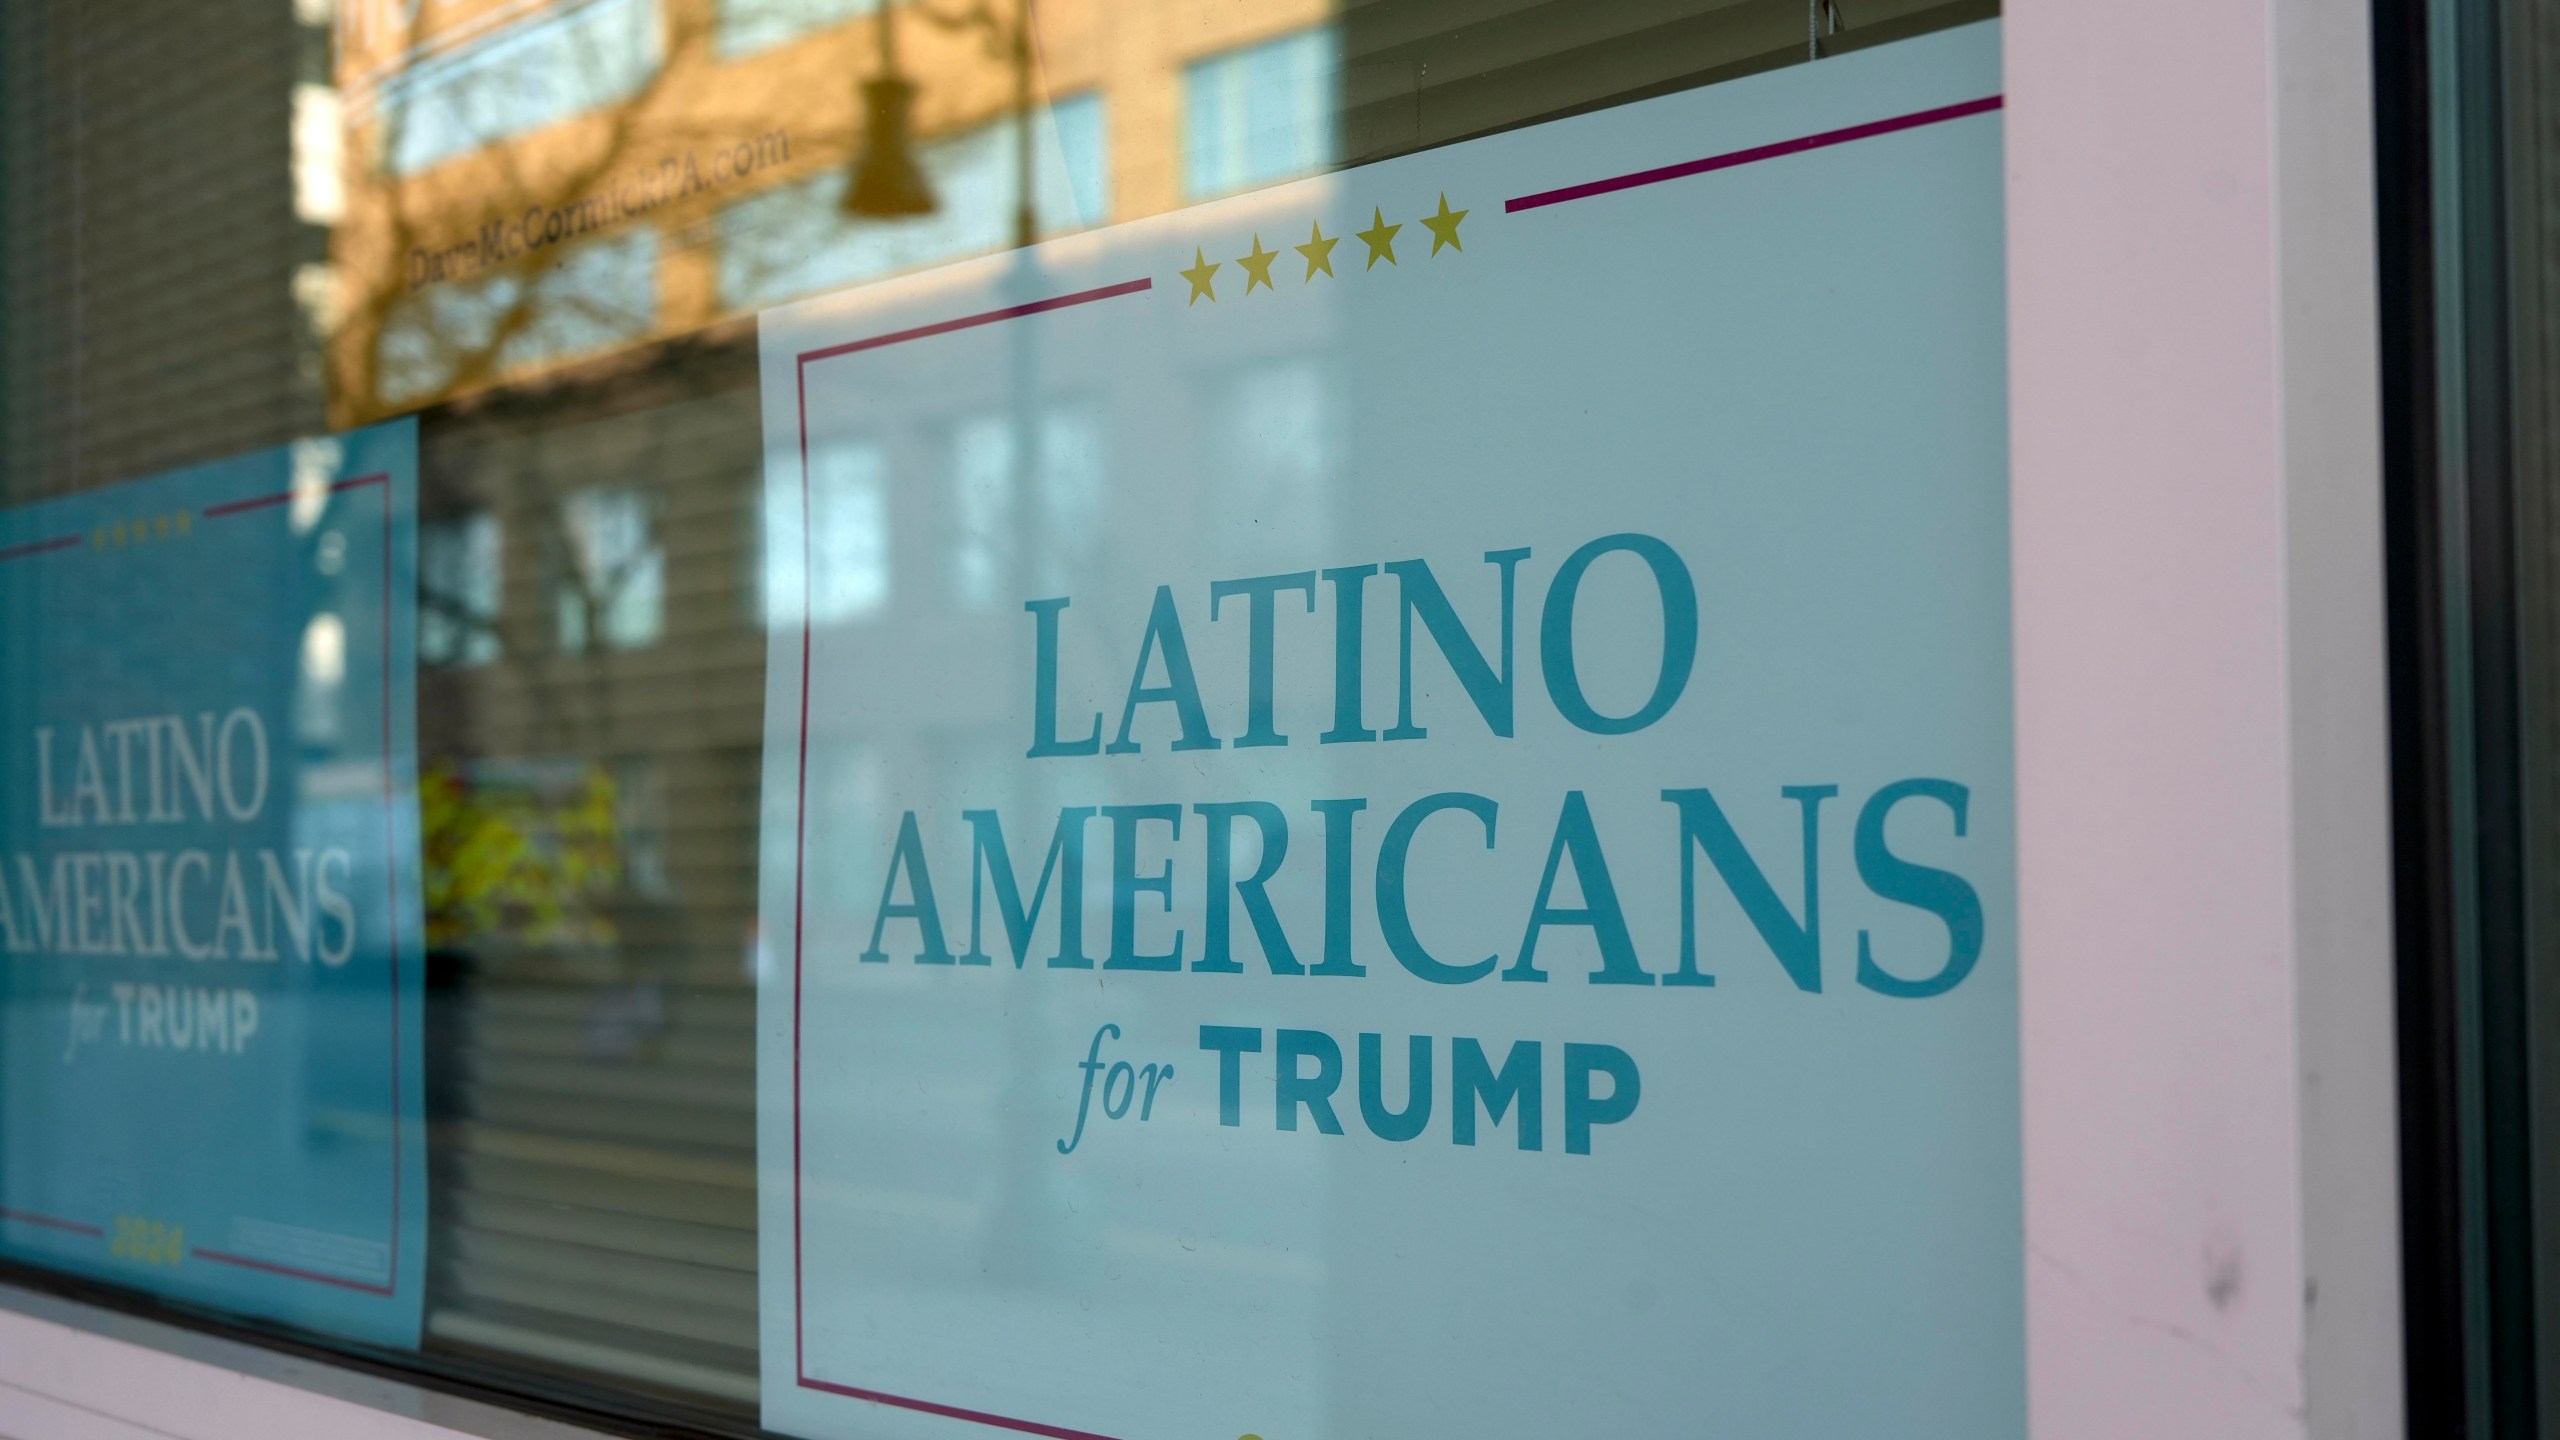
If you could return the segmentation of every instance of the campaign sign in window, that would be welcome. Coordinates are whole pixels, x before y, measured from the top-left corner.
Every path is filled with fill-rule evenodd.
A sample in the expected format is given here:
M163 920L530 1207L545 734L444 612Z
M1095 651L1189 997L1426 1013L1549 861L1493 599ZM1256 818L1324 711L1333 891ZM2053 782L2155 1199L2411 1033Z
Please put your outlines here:
M1348 170L768 314L762 327L769 544L800 550L770 603L758 1058L765 1423L812 1437L1236 1437L2017 1437L2025 1429L1998 27L1986 24ZM825 544L852 456L863 457L865 546ZM824 601L856 553L866 603Z
M382 1344L414 1347L420 1328L425 1198L419 1044L422 985L414 723L415 427L403 421L0 513L0 1028L0 1251L36 1263Z

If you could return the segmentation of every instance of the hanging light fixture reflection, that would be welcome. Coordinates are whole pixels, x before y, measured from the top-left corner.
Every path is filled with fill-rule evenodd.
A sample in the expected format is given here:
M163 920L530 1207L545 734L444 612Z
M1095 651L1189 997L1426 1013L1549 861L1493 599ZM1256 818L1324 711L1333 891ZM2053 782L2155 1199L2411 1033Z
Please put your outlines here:
M917 88L899 72L895 53L893 0L880 0L877 10L880 41L880 74L861 85L867 119L864 142L854 161L841 207L848 215L870 218L901 218L931 213L939 207L931 185L915 157L912 133L912 110Z

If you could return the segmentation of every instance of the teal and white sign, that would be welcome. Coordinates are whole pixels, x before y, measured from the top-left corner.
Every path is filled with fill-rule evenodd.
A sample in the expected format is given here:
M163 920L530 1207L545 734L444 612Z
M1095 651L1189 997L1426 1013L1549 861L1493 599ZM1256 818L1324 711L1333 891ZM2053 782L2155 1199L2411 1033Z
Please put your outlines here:
M416 428L404 421L0 513L0 1254L393 1347L418 1344L424 1272L424 1145L420 1060L422 969L414 716Z
M759 1098L765 1424L805 1436L1152 1440L2023 1435L2024 1383L1998 28L1987 24L1363 167L771 313L762 328L773 629L764 792Z

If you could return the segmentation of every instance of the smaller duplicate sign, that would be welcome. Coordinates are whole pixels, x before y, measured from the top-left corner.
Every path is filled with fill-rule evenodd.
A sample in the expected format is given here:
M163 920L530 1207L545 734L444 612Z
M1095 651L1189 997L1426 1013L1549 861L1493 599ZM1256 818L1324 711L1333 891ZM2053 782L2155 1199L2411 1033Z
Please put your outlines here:
M422 989L414 720L415 426L403 421L0 513L0 1007L0 1251L32 1262L377 1343L410 1348L420 1333L425 1198L419 1044Z

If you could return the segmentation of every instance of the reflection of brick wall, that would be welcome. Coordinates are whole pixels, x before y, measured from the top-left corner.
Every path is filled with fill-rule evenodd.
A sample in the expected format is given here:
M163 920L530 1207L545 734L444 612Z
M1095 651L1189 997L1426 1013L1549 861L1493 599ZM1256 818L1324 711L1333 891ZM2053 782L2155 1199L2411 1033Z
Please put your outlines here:
M487 143L426 145L416 166L358 169L335 248L350 323L338 339L336 419L361 421L699 327L792 297L1000 246L1011 232L1011 60L978 29L938 26L925 17L966 7L909 5L897 31L901 70L915 83L919 158L946 202L940 216L891 232L837 213L840 179L861 136L856 84L879 69L877 21L856 0L654 0L664 29L648 74L609 87L619 100L512 114ZM1185 177L1195 64L1333 24L1319 45L1335 112L1319 147L1364 162L1626 99L1804 61L1808 46L1806 0L1532 0L1483 10L1432 0L1035 0L1036 96L1081 104L1101 195L1094 214L1078 214L1049 178L1034 181L1044 231L1146 217L1212 191L1268 183L1284 172ZM389 0L350 1L342 70L353 155L399 150L401 128L379 96L449 82L474 53L561 20L559 0L513 9L478 0L418 12L413 34L392 24ZM1854 0L1819 48L1831 55L1997 14L2000 0ZM470 313L519 311L531 330L585 299L610 322L550 345L493 348ZM627 244L656 282L605 288L559 277L608 244ZM755 163L704 172L702 184L650 187L635 178L738 152ZM583 216L553 245L523 242L524 220ZM1271 90L1264 75L1228 77L1240 89ZM421 320L441 304L457 312L437 328ZM1063 119L1043 152L1067 151ZM1014 4L999 0L990 13L1010 24Z
M402 173L363 162L387 146L399 123L375 81L453 59L498 30L478 27L496 8L478 0L422 10L413 35L380 18L398 7L349 1L346 13L372 16L340 67L352 157L346 218L335 237L335 261L348 324L335 341L334 419L358 422L524 378L590 354L700 329L751 307L721 293L722 214L745 200L843 173L859 140L858 82L878 69L878 33L867 6L846 0L657 0L663 61L620 100L554 119ZM1139 218L1180 204L1180 92L1187 60L1323 22L1333 6L1317 0L1034 0L1039 97L1104 97L1102 156L1109 220ZM426 366L386 364L381 336L416 349L412 278L451 264L454 278L427 281L427 291L457 295L495 274L532 287L566 256L642 229L655 232L656 302L613 335L540 353L489 354L469 323L447 327ZM902 70L917 83L915 129L929 151L1002 127L1012 111L1013 64L981 28L950 29L903 10L897 40ZM535 250L509 245L494 271L477 242L530 213L599 215L600 226ZM934 263L1002 243L1012 228L1009 189L999 225L896 265ZM646 190L631 183L670 161L700 165L701 184ZM554 1L504 11L518 32L559 16ZM1043 202L1046 229L1079 228L1054 197ZM744 146L754 163L723 168L718 160ZM1009 25L1014 0L997 0L989 11ZM844 231L830 198L819 216ZM948 2L932 8L955 15L973 7Z
M292 96L308 37L287 0L11 0L0 18L0 149L8 157L0 220L7 233L0 308L0 491L11 499L63 492L280 442L317 426L320 410L292 285L298 264L320 258L325 242L295 217L291 155Z

